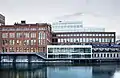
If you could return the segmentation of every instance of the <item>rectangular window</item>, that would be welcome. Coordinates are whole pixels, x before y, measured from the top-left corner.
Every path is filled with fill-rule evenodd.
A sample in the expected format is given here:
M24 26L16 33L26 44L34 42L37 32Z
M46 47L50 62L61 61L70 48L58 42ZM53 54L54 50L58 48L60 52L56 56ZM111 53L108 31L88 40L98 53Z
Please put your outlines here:
M86 38L86 42L89 42L89 38Z
M83 38L83 42L85 42L85 38Z
M9 44L12 45L16 44L15 43L15 40L9 40Z
M105 34L105 36L108 36L108 34Z
M44 32L42 35L42 39L45 39L46 38L46 34Z
M105 34L102 34L102 36L105 36Z
M82 38L80 38L80 42L82 42Z
M8 33L2 33L2 38L8 38Z
M22 33L18 32L20 33L16 33L16 37L18 38L22 38Z
M10 52L14 52L14 48L12 47L10 47L9 50Z
M96 38L96 42L98 42L98 38Z
M25 45L29 45L29 40L24 40L23 43Z
M80 34L81 37L83 34Z
M114 38L113 39L112 37L111 42L114 42Z
M36 33L31 33L31 38L36 38Z
M22 42L21 40L17 40L16 42L19 46L20 44L21 46Z
M2 43L4 45L6 45L10 42L7 40L3 40Z
M82 35L85 36L85 34Z
M15 33L9 33L9 38L15 38Z
M102 34L99 34L99 36L102 36Z
M114 36L114 34L111 35Z
M36 45L36 40L31 40L31 45Z
M95 35L98 36L98 34Z
M95 36L95 34L92 35Z
M92 36L92 34L89 34L89 36Z
M41 45L41 40L38 40L38 44Z
M101 38L99 38L99 42L101 42Z
M104 42L104 38L102 38L102 42Z
M24 37L27 38L29 38L29 33L24 33Z

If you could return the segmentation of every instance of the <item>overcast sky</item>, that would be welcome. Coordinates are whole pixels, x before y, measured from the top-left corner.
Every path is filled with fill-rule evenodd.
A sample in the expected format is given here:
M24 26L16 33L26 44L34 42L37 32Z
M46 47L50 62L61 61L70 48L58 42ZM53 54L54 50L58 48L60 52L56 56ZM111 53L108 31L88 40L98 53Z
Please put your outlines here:
M119 19L120 21L120 0L0 0L0 13L4 15L6 18L6 24L13 24L14 22L18 22L21 20L27 20L28 23L33 23L46 21L46 22L55 20L59 20L59 18L66 19L81 20L84 22L85 26L92 26L101 27L105 27L107 31L113 31L117 32L117 36L119 34L120 36L120 29L119 31L120 24ZM81 16L79 13L83 13L82 14ZM69 17L65 17L68 15L69 15ZM76 13L78 13L78 14L77 16Z

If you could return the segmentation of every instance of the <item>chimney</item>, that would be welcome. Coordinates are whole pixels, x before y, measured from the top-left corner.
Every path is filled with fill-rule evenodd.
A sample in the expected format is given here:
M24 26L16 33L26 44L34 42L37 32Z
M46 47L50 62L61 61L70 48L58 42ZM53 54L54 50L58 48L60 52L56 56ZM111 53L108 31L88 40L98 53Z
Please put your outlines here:
M26 23L25 19L24 21L23 19L21 22L22 25L25 25Z

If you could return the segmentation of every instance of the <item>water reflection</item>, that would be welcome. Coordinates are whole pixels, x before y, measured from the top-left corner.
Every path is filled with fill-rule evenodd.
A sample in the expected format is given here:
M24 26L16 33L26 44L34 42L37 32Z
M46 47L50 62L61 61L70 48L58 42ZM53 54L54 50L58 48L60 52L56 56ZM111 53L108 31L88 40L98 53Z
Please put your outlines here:
M120 78L120 66L118 65L106 65L90 66L46 66L39 64L35 63L37 64L33 63L35 64L24 64L26 63L20 64L19 63L14 65L12 64L1 64L0 69L0 78Z

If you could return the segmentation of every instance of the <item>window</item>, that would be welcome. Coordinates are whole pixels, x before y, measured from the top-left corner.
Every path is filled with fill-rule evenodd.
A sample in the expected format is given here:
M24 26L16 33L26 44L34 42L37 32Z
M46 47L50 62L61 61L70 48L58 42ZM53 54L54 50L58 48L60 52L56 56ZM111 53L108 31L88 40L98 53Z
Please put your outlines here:
M112 36L112 34L109 34L109 36Z
M109 54L107 54L107 57L109 57Z
M15 40L9 40L9 44L12 45L16 44L15 43Z
M114 34L111 35L114 36Z
M36 40L31 40L31 45L36 45Z
M16 33L16 37L19 38L23 37L22 36L22 33L18 32L20 33Z
M2 43L3 45L7 45L9 43L8 40L3 40Z
M101 38L99 38L99 42L101 42Z
M25 45L29 45L29 40L24 40L23 43Z
M108 34L105 34L105 36L108 36Z
M99 36L102 36L100 33Z
M41 45L41 40L38 40L38 44Z
M85 34L82 35L85 36Z
M27 38L29 38L29 33L24 33L24 37Z
M101 54L101 57L103 57L103 54Z
M36 38L36 33L31 33L31 38Z
M10 47L9 50L10 52L14 52L14 48L12 47Z
M95 36L95 34L92 35Z
M82 42L82 38L80 38L80 42Z
M114 38L113 39L112 37L111 42L114 42Z
M17 40L16 42L19 46L20 44L21 46L22 42L21 40Z
M96 38L96 42L98 42L98 38Z
M89 34L89 36L92 36L92 34Z
M98 36L98 34L95 35Z
M8 33L2 33L2 38L8 38Z
M105 34L102 34L102 36L105 36Z
M89 38L86 38L86 42L89 42Z
M83 34L80 34L81 37Z
M104 57L106 57L106 54L104 54Z
M15 38L15 33L9 33L9 38Z
M85 38L83 38L83 42L85 42Z
M101 42L104 42L104 38L103 37Z
M46 34L44 32L42 35L42 39L45 39L46 38Z

